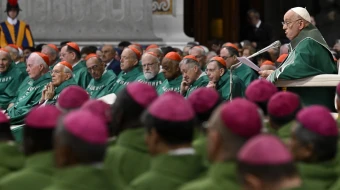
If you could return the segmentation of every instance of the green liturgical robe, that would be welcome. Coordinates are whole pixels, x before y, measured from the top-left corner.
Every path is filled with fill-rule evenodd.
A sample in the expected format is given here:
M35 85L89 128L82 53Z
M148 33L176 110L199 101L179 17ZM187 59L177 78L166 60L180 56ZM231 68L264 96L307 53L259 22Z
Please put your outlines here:
M114 84L112 88L111 90L110 88L110 93L114 93L116 94L118 93L127 86L130 82L134 82L136 79L138 77L142 75L143 75L143 71L142 73L139 67L134 67L131 71L127 72L121 71L117 78L117 79Z
M105 70L101 78L97 80L96 80L92 78L86 90L89 94L92 99L96 99L106 95L109 94L110 94L109 89L112 88L113 84L115 83L116 77L115 73L111 70Z
M43 190L114 190L108 178L105 174L102 168L94 165L79 165L61 169L57 169L53 177L52 184Z
M237 190L241 189L240 185L236 182L238 181L236 171L236 164L232 162L226 162L224 163L213 163L210 167L208 173L206 177L195 180L186 184L179 189L181 190Z
M192 154L178 155L163 154L157 156L152 159L151 166L150 170L141 175L137 178L130 184L129 189L140 190L174 190L189 181L193 180L199 176L203 169L202 163L202 159L200 156Z
M217 84L216 89L219 93L221 97L225 100L230 100L231 97L230 96L230 73L228 72L221 77ZM238 76L234 75L232 77L232 98L241 97L243 97L245 92L245 86L243 82Z
M338 178L336 171L336 167L335 161L326 161L328 162L320 163L309 164L307 163L298 163L298 167L300 175L302 180L302 186L293 190L312 190L317 189L324 190L328 189L334 185L334 184Z
M79 61L73 68L73 77L76 83L77 84L83 88L86 89L91 79L92 78L90 74L87 70L87 69L85 61Z
M47 103L48 104L50 104L55 105L59 96L63 89L64 89L69 86L73 85L77 85L77 84L73 78L70 79L63 82L57 87L55 89L55 94L52 100L48 100Z
M0 180L0 189L5 190L19 190L23 189L28 190L41 190L50 185L52 181L52 176L54 172L54 161L52 152L48 151L48 152L35 153L27 158L24 168L21 170L10 174L6 176Z
M164 94L166 92L170 91L174 91L180 93L180 88L183 78L181 74L180 76L170 81L169 81L166 79L159 87L158 85L157 91L158 95Z
M51 82L51 77L50 73L46 73L38 79L37 80L33 80L27 77L21 85L20 84L19 90L16 97L13 102L14 102L14 106L8 109L7 112L10 119L12 125L18 124L22 124L25 116L34 106L38 104L41 97L41 93L43 89L47 83Z
M288 143L289 140L291 136L291 129L293 125L294 121L292 121L288 123L282 126L282 127L275 131L276 134L283 142Z
M322 74L336 74L337 72L336 65L326 43L317 28L310 24L300 32L298 36L291 41L290 46L290 52L288 56L278 69L275 70L272 74L268 76L267 80L274 83L279 79L291 80L304 78ZM325 106L334 111L334 101L335 87L288 87L286 91L291 91L299 95L302 101L305 106L316 104L320 104Z
M150 156L144 138L145 132L145 128L139 128L137 129L128 129L122 132L118 137L116 144L108 149L106 157L104 164L104 168L109 177L113 184L117 184L120 186L125 187L134 179L141 174L145 172L149 169L150 163Z
M17 62L19 63L14 63L14 67L21 71L24 75L24 76L28 76L28 73L26 71L26 64L23 62Z
M245 87L246 87L254 80L258 79L259 75L252 69L246 65L242 64L241 65L235 68L232 72L232 74L238 76L243 82Z
M7 71L3 73L0 73L0 109L5 110L6 110L11 100L15 98L18 89L23 80L24 80L25 76L20 70L14 67L14 63L12 63L9 67Z
M160 74L157 74L154 78L150 79L149 80L144 77L144 75L142 75L136 79L136 81L147 84L154 87L156 89L162 84L165 79L163 73L158 73Z
M209 78L207 76L203 71L202 73L197 80L192 83L189 87L185 95L185 97L189 97L190 94L195 90L200 87L206 87L209 82Z
M16 143L12 142L1 142L0 145L0 178L1 178L12 172L14 172L20 169L24 166L24 161L25 161L23 153L19 151L19 148Z
M196 130L198 131L194 132L196 133L194 141L192 142L192 146L195 150L195 153L200 156L201 156L203 165L205 168L205 169L209 167L210 164L208 159L207 148L207 140L206 133L205 135L203 131Z

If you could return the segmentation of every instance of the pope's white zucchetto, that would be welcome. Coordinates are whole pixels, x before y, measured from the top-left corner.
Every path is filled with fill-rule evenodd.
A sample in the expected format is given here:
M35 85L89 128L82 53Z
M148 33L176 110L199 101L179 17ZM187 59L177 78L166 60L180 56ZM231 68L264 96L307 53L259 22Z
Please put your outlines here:
M311 22L311 18L309 13L306 9L306 8L299 7L295 7L295 8L290 9L300 16L305 20L309 22Z

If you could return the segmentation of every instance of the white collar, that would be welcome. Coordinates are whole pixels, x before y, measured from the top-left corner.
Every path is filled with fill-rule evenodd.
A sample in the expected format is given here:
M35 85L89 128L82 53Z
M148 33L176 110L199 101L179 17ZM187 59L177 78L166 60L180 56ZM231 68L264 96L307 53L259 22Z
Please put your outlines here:
M108 62L106 63L106 67L108 67L110 63L114 60L114 58L112 59Z
M191 155L195 154L195 150L191 147L186 147L188 148L180 148L172 150L171 150L167 153L170 155Z
M261 24L261 20L260 19L256 25L256 28L259 28Z
M77 64L81 62L81 60L80 60L71 67L74 68Z
M202 72L198 78L195 80L197 80L203 76L208 75L206 73L202 71Z
M13 25L17 24L17 20L18 22L17 18L13 19L9 17L7 17L7 21L12 25Z
M19 61L16 61L15 64L16 64L20 63L20 59Z

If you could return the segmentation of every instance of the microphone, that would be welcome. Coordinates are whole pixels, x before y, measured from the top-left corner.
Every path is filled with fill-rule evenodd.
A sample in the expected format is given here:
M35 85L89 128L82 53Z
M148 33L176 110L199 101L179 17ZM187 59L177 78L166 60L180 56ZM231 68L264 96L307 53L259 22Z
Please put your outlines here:
M268 51L270 49L275 48L279 48L281 46L281 42L278 40L274 42L268 46L251 55L247 57L249 59L254 57L258 55ZM230 100L232 100L232 86L233 82L232 77L232 70L233 70L237 67L243 63L239 62L231 66L229 70L230 72Z

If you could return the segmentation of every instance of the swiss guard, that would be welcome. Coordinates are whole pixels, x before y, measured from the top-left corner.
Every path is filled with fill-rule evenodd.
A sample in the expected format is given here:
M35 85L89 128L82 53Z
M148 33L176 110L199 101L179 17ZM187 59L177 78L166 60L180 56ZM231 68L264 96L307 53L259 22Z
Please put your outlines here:
M23 21L17 19L18 14L21 10L20 8L17 0L8 0L6 9L7 15L8 16L6 21L0 23L0 45L2 48L8 45L9 44L15 44L20 47L26 48L27 47L33 47L34 45L34 41L29 26Z

